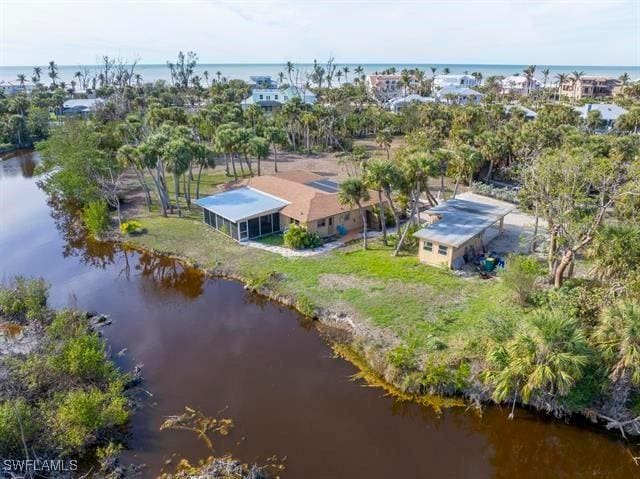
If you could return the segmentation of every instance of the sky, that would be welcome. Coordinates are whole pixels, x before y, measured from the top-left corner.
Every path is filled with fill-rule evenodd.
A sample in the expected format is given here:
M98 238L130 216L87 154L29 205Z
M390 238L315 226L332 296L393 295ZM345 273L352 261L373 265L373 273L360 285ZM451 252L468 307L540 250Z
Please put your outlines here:
M449 63L579 65L640 65L640 0L303 0L46 0L0 0L0 66L47 64L50 59L62 65L96 64L101 56L108 55L125 59L140 58L143 64L163 64L181 51L195 50L201 63L257 63L310 62L315 58L324 61L332 56L339 63Z

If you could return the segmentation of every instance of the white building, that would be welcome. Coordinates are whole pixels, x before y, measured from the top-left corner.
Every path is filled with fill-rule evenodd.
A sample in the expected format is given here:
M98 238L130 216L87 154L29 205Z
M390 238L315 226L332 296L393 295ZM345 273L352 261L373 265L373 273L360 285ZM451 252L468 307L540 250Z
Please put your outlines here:
M405 96L398 97L391 99L388 103L389 109L397 113L398 111L412 103L431 103L435 102L435 98L430 97L426 97L419 95L415 94L411 94L404 97Z
M9 96L14 95L20 93L30 93L35 87L34 83L26 82L22 85L18 83L4 81L0 81L0 89L4 94L5 96Z
M600 111L602 125L604 129L608 129L612 128L619 117L629 112L627 110L615 104L585 104L584 106L574 108L579 112L582 119L586 120L591 111Z
M104 100L97 98L91 98L89 99L69 99L64 101L62 109L62 113L69 116L80 115L84 116L94 111L101 105L104 103Z
M433 85L435 89L441 89L447 87L456 87L463 88L461 87L472 88L478 86L478 80L472 76L464 74L448 74L446 75L439 75L435 76Z
M436 97L440 102L450 104L458 104L462 105L467 104L479 104L484 95L470 88L464 87L459 87L444 87L436 92Z
M241 106L245 108L253 104L258 105L266 111L270 111L280 109L286 103L297 97L304 103L311 105L315 104L317 100L316 95L309 91L294 87L289 87L284 89L272 88L257 88L253 90L251 96L242 101Z
M383 101L387 101L400 96L404 96L414 91L417 84L416 79L412 76L410 77L409 84L405 86L402 81L402 75L398 74L381 75L373 74L366 77L365 84L368 92L377 99Z
M511 93L519 95L527 94L541 88L541 83L537 79L533 78L529 81L525 76L515 75L504 78L501 82L502 93L507 94Z

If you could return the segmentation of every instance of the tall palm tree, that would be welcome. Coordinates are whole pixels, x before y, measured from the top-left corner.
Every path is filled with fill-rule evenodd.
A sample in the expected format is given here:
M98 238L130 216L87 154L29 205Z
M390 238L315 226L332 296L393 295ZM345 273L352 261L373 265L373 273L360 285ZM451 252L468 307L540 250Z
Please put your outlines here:
M443 74L445 75L449 75L450 71L451 70L447 67L446 66L443 70Z
M344 66L342 69L345 78L345 82L348 82L348 75L350 71L349 66Z
M556 75L557 82L558 88L557 86L558 96L558 101L560 101L561 95L561 91L563 84L567 81L568 77L568 75L563 73L560 73Z
M585 72L583 71L573 71L572 74L571 78L572 82L572 91L573 89L572 96L573 101L575 104L576 96L576 88L579 84L582 77L584 76Z
M378 194L378 205L380 213L380 219L383 236L383 241L386 246L387 242L387 236L385 206L382 197L383 191L387 199L388 203L393 215L395 227L399 226L399 219L392 202L391 195L392 186L396 180L396 173L392 161L377 158L366 163L364 175L365 184L369 187L376 190Z
M34 83L36 83L40 82L41 75L42 73L42 68L38 66L33 68L33 75Z
M369 193L363 181L357 178L349 178L341 183L340 185L338 194L339 202L344 205L353 206L357 205L363 224L363 249L367 249L368 245L367 240L367 231L366 210L363 208L362 203L369 200Z
M438 69L437 67L430 67L430 69L432 73L432 81L435 77L436 73Z
M48 75L51 79L52 81L52 85L54 88L57 84L57 80L59 77L57 64L53 60L49 62L48 71Z
M17 77L17 81L23 89L25 89L26 75L24 74L18 74Z
M526 90L527 96L530 92L531 88L534 78L536 67L535 65L528 65L523 71L524 74L527 81L526 86Z
M625 72L619 77L619 81L623 84L621 85L626 85L629 81L630 77L628 73L626 72Z
M221 71L217 71L216 74L217 80L220 84L222 78L222 74Z
M336 76L338 80L338 83L341 84L341 79L343 75L343 74L342 70L338 70L336 73Z
M363 67L359 65L354 69L354 73L360 78L362 77L364 72L364 68Z

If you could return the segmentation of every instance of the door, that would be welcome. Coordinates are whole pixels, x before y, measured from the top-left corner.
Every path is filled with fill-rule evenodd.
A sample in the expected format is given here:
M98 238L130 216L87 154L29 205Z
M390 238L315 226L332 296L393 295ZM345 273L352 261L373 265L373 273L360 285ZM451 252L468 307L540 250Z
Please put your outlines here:
M328 235L330 236L334 235L335 232L334 225L333 217L329 217L328 220Z

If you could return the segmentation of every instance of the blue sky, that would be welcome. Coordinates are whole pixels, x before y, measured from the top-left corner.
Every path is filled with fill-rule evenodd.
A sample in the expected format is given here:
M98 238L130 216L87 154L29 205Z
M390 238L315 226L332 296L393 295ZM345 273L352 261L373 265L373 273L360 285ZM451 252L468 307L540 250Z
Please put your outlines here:
M103 54L127 58L140 57L143 63L163 63L181 50L194 50L202 63L281 63L285 61L304 62L334 56L338 62L376 63L381 62L530 64L640 65L640 0L343 0L237 0L233 1L209 0L46 0L0 0L0 65L25 65L44 64L53 58L60 64L93 64Z

